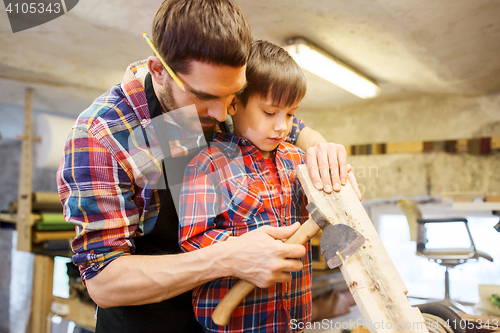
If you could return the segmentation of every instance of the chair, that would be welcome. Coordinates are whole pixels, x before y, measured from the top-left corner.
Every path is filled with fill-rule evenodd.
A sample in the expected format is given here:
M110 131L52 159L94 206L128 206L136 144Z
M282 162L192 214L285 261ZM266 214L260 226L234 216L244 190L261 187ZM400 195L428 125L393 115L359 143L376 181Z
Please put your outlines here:
M445 267L445 295L444 299L438 302L449 307L458 312L466 312L461 305L455 302L450 299L449 274L448 270L466 262L470 260L476 260L483 258L493 263L493 259L489 254L477 250L474 244L472 236L469 228L467 219L463 218L427 219L423 219L420 211L416 203L410 200L400 200L398 203L402 209L408 221L410 229L411 240L416 242L416 254L435 262ZM426 247L428 241L426 237L426 225L434 223L448 223L451 222L460 222L464 223L470 242L470 246L462 248L430 248Z

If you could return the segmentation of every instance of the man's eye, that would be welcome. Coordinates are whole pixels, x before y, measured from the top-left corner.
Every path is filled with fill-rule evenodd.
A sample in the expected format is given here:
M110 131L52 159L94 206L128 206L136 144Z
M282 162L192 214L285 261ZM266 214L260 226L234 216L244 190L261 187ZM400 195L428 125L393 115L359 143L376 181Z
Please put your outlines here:
M264 113L268 116L272 116L275 114L273 113L269 113L271 112L264 111Z
M209 96L204 96L196 95L197 99L203 101L211 100L213 98L207 97Z

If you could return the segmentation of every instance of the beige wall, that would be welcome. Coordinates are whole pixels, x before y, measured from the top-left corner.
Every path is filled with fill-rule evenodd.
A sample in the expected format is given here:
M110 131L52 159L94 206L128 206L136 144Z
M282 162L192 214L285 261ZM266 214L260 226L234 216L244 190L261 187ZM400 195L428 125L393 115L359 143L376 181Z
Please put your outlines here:
M440 196L441 192L474 191L482 192L487 195L500 195L500 152L487 156L475 156L467 154L427 153L408 153L404 154L349 156L348 161L353 167L353 171L359 183L364 199L423 196Z
M297 114L309 126L319 131L329 140L347 145L392 142L427 141L495 136L500 136L500 94L481 97L445 96L428 95L402 100L374 100L368 103L327 111L310 111L302 110ZM475 156L464 153L459 154L439 153L408 153L400 154L349 156L348 162L352 164L365 199L428 195L439 196L441 192L458 191L481 191L489 195L500 195L500 152L487 156Z
M500 136L500 94L480 97L444 96L425 95L421 96L394 100L374 100L348 107L329 110L300 110L297 114L307 125L321 132L328 140L341 143L345 145L393 142L445 140L449 139L464 139L488 136Z

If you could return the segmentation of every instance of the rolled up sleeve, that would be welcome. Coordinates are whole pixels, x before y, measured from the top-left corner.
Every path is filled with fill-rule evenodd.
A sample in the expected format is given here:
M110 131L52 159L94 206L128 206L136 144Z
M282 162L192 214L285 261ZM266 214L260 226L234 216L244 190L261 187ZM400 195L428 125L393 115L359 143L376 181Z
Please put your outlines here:
M302 120L297 118L294 114L293 118L292 127L286 139L287 142L295 145L301 130L306 126Z
M134 200L134 187L131 179L104 145L94 135L90 134L85 119L79 119L69 135L64 148L64 156L57 173L57 181L59 194L64 210L65 220L76 225L76 236L72 242L73 261L79 268L83 282L96 275L113 260L123 255L130 254L134 247L133 238L136 234L140 220L140 212Z

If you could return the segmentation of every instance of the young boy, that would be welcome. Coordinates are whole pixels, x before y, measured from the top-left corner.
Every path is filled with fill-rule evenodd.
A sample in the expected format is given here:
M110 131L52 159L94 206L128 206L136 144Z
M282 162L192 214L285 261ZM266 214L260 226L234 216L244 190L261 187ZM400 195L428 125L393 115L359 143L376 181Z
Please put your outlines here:
M238 236L264 225L285 226L298 222L303 223L307 218L306 201L295 173L296 166L305 162L304 153L293 145L283 142L291 129L293 116L306 92L306 79L301 70L288 53L280 47L265 41L257 41L253 43L246 71L248 85L229 110L233 120L234 133L217 133L213 144L195 157L186 169L180 203L179 243L184 251L191 251ZM215 325L210 317L220 301L238 279L231 277L214 280L195 289L193 293L193 305L196 317L208 332L280 332L293 331L290 322L309 322L311 314L311 247L307 244L308 253L303 260L303 270L292 274L290 283L278 284L266 289L256 288L235 310L228 326L222 327Z

